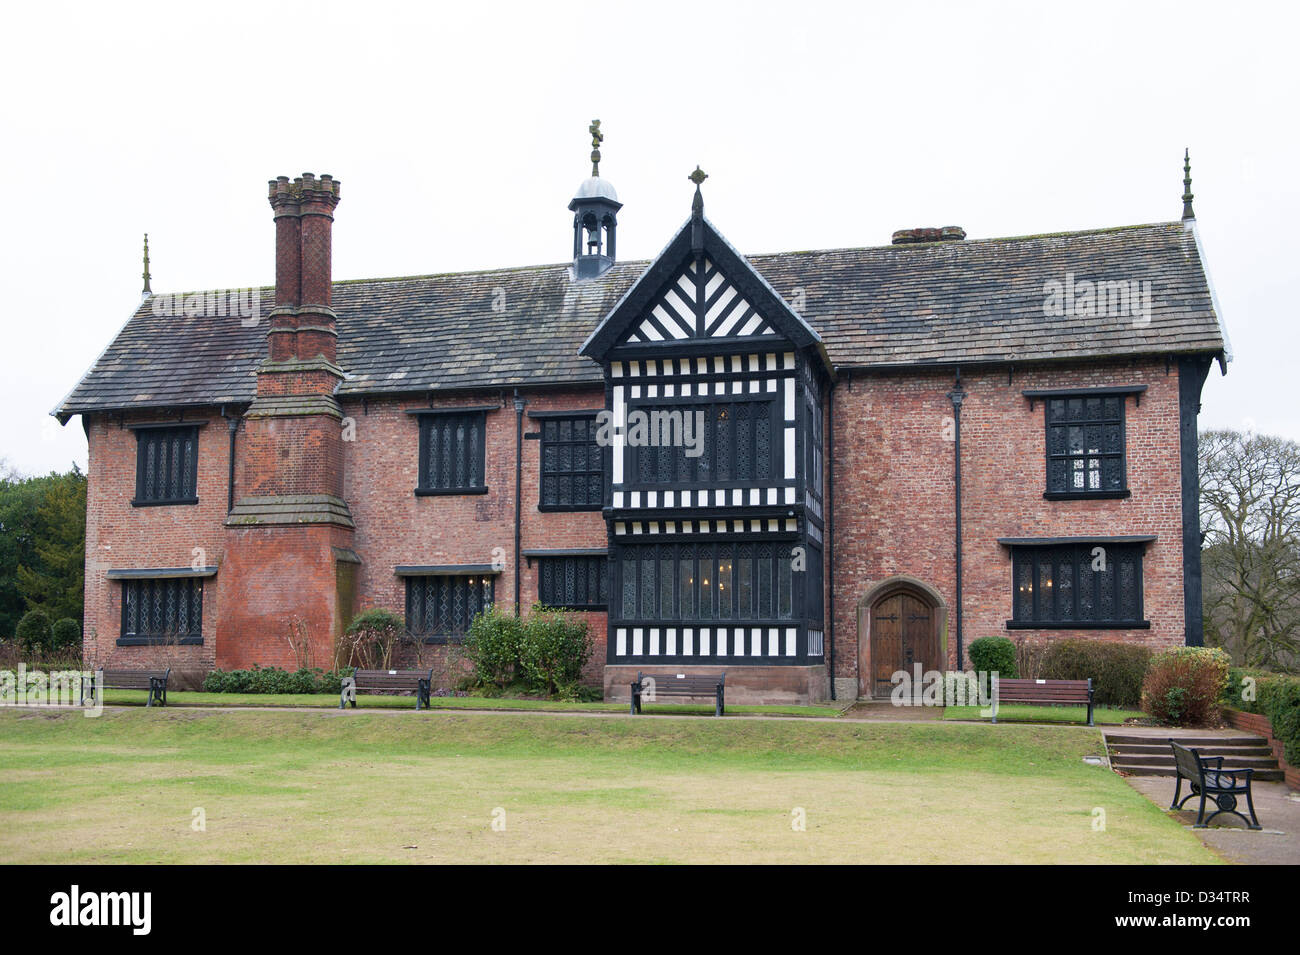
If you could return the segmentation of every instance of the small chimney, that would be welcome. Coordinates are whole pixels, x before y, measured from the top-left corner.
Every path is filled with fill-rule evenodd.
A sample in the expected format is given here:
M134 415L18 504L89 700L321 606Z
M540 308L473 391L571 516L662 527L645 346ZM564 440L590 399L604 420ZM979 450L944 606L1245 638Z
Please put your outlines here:
M919 228L899 230L893 233L891 239L892 244L899 245L924 243L960 241L966 239L966 233L963 228L956 226L948 226L940 228Z

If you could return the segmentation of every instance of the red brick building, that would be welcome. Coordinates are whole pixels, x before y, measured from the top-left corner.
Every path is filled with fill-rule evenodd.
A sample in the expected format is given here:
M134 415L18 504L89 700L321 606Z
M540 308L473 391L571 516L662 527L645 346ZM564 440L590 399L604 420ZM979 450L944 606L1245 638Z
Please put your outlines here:
M778 701L885 693L895 669L965 667L970 640L992 634L1101 637L1162 646L1201 642L1195 427L1202 382L1215 359L1225 368L1229 350L1202 259L1188 193L1181 221L1075 233L970 241L959 228L901 231L884 247L742 257L704 215L699 182L690 216L654 262L616 261L617 195L595 168L573 199L573 258L558 265L386 280L334 281L329 248L340 185L326 175L270 183L277 246L274 290L147 297L55 414L64 422L80 414L89 442L85 656L98 666L203 668L298 664L305 633L316 665L330 665L335 637L359 609L379 605L404 614L411 635L435 647L457 643L477 609L547 602L587 615L598 649L588 676L617 698L637 672L725 671L731 699Z

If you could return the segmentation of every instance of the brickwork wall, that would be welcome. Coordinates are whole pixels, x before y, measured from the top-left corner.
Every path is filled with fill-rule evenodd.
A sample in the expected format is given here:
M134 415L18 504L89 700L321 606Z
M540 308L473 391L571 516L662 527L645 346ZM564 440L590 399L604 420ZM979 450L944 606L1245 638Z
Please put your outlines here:
M970 372L963 376L962 437L965 645L980 636L1001 635L1047 640L1075 637L1139 642L1157 648L1183 643L1178 366L1157 361L1031 368ZM860 678L869 650L869 616L862 604L879 584L898 574L914 578L934 589L948 608L948 665L956 666L953 465L951 377L950 372L891 374L842 376L835 398L835 565L830 572L836 591L836 677ZM996 540L1007 537L1156 535L1143 559L1144 610L1150 630L1006 630L1013 612L1010 552ZM1138 404L1129 396L1126 405L1127 479L1131 497L1114 500L1052 501L1044 499L1046 476L1045 424L1042 400L1030 407L1024 389L1147 384Z

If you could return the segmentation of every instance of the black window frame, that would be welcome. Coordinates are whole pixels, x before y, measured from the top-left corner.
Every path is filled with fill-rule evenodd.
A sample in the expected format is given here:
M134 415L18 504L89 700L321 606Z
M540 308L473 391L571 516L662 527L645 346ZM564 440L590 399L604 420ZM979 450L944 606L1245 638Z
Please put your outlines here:
M793 549L801 544L797 539L715 540L622 544L616 552L610 585L610 616L618 625L739 626L791 626L802 622L805 582L793 568ZM673 593L666 605L661 583L670 581ZM704 615L702 596L706 586L709 597L708 615ZM729 590L725 615L719 594ZM747 594L748 614L743 609L741 594ZM706 584L705 571L714 577L714 584Z
M777 392L733 393L677 398L642 398L629 400L628 412L680 411L684 416L703 410L705 426L702 454L694 458L687 456L684 447L627 444L623 488L640 490L667 490L702 488L750 488L784 484L782 462L784 447L782 402ZM746 408L751 429L747 442L749 476L738 476L743 459L739 449L738 425L741 419L738 413L742 406ZM725 444L718 441L720 421L728 422L721 430L726 436ZM767 443L766 456L760 453L764 429Z
M600 511L604 505L607 449L597 443L598 419L596 413L578 413L571 415L550 415L539 420L539 487L538 510L546 512ZM571 492L578 477L585 479L585 503L572 503L576 495ZM580 447L584 450L587 466L581 469L573 467L573 450ZM573 439L571 430L576 422L581 422L587 431L587 439ZM570 488L570 501L563 502L561 493L566 477ZM560 437L566 424L570 427L570 438ZM569 464L568 468L560 466L566 451ZM592 502L593 478L597 499ZM591 466L594 459L596 467Z
M569 611L606 611L608 607L609 563L607 555L555 555L534 558L537 568L538 601L545 606ZM579 598L592 596L593 579L596 599L583 601ZM573 568L572 589L569 584L569 567Z
M495 602L495 575L478 573L410 575L405 577L405 620L407 637L428 644L455 644L463 642L474 616L492 607ZM445 615L440 606L430 609L430 601L444 599L452 601ZM433 629L426 625L431 612L440 619L433 622ZM475 603L467 599L477 591L479 595ZM465 587L463 593L457 595L457 585ZM445 620L451 626L440 628ZM459 595L461 604L455 603Z
M1012 545L1011 550L1011 582L1012 618L1006 621L1007 629L1042 629L1100 630L1105 629L1149 629L1150 623L1144 616L1143 543L1096 541L1057 542L1046 545ZM1126 562L1131 564L1132 584L1132 616L1123 616L1123 569ZM1104 571L1092 570L1095 561L1094 548L1104 549ZM1063 587L1060 569L1063 564L1070 565L1069 588ZM1113 612L1109 617L1102 614L1108 585ZM1044 609L1042 595L1050 591L1052 607ZM1068 589L1070 596L1068 603L1062 601L1062 593Z
M184 645L202 645L203 576L179 576L175 577L140 577L121 580L121 624L119 636L116 642L118 646ZM188 623L185 631L168 629L168 621L183 619ZM142 612L151 616L160 615L163 621L162 628L152 626L154 620L143 621ZM142 622L150 625L141 630Z
M1100 389L1095 391L1078 390L1042 395L1044 408L1045 460L1045 499L1054 500L1118 499L1130 496L1127 480L1127 393ZM1118 449L1071 452L1069 444L1070 428L1118 429ZM1118 461L1118 487L1103 487L1107 460ZM1053 453L1054 434L1061 431L1064 451ZM1080 417L1070 418L1070 402L1079 402L1083 413ZM1075 473L1083 473L1085 486L1077 489L1071 486ZM1060 472L1061 481L1055 478L1053 465L1058 462L1066 465ZM1106 404L1114 401L1116 414L1106 414ZM1089 487L1090 477L1094 472L1097 476L1098 488ZM1099 413L1094 416L1088 416L1090 403L1095 403ZM1059 406L1063 412L1054 418L1054 409ZM1095 461L1098 466L1094 469L1090 464ZM1083 468L1073 467L1080 462Z
M197 477L200 424L177 424L136 428L137 446L135 495L131 505L137 507L198 505ZM159 466L172 473L163 476L162 482L157 479ZM160 457L166 457L166 463L158 464ZM182 442L178 449L174 443L178 438ZM178 467L176 455L182 456Z
M419 455L417 485L414 493L418 496L459 495L487 494L488 490L486 479L486 456L487 412L481 409L470 409L418 414L419 440ZM468 428L467 441L471 445L464 450L465 461L464 472L471 479L477 470L477 483L454 483L454 477L461 454L456 455L457 460L447 459L449 481L430 480L430 459L435 450L429 446L435 429L450 429L462 424ZM473 435L477 432L477 450L473 446Z

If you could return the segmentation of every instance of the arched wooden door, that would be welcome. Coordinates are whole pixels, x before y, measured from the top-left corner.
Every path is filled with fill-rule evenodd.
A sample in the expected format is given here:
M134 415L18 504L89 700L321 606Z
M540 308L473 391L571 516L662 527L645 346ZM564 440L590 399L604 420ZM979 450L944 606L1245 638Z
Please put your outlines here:
M871 668L873 679L872 693L877 698L888 697L893 688L892 675L901 669L914 674L914 666L920 663L922 672L942 669L935 612L929 605L911 592L893 592L879 600L871 609Z

